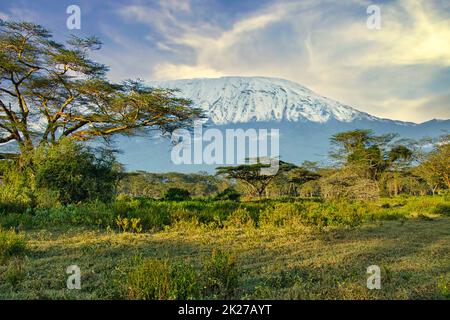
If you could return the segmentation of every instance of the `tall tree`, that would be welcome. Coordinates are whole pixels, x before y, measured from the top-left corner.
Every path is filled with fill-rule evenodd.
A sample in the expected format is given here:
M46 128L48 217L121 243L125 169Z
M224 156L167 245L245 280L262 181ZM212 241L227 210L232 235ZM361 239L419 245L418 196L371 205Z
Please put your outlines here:
M333 158L338 160L343 166L352 167L361 175L373 180L378 179L381 173L387 170L392 169L397 165L409 163L412 159L413 154L411 150L400 141L395 140L398 135L390 134L375 136L372 130L358 130L348 131L336 134L331 137L331 142L335 148L329 153Z
M435 142L433 150L427 154L417 169L417 173L425 180L426 180L433 194L435 193L438 188L446 188L450 189L450 135L444 135Z
M50 32L39 25L23 22L5 22L0 20L0 143L16 141L22 154L34 149L37 144L45 143L56 144L63 136L79 140L86 140L98 137L107 138L114 134L134 134L138 130L159 130L166 132L188 125L192 119L201 116L200 110L191 107L191 101L175 97L173 90L149 88L140 81L125 81L119 84L109 82L106 77L107 67L94 61L89 58L89 51L100 49L101 43L94 37L84 39L73 37L65 44L55 42Z

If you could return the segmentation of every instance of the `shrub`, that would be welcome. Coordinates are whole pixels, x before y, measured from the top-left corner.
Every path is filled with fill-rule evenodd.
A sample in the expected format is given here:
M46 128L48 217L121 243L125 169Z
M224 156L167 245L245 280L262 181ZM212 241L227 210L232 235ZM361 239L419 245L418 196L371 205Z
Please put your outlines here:
M135 258L137 264L127 275L126 282L127 298L132 299L157 300L178 300L195 299L199 297L200 293L200 286L198 280L198 276L193 267L187 264L179 262L180 263L171 264L168 259L146 258L148 259Z
M442 215L450 216L450 204L440 203L436 205L433 211L433 213L434 213Z
M210 257L204 262L205 287L207 296L212 296L215 298L231 298L233 297L238 286L239 278L239 273L237 268L235 256L229 253L218 250L213 250Z
M0 212L10 212L17 213L25 211L27 207L34 205L34 199L33 194L35 187L34 185L30 168L19 169L15 161L0 161L1 166L0 179Z
M249 211L245 208L238 208L229 215L226 221L225 225L231 227L253 226L256 226L256 220Z
M358 200L377 200L379 197L379 188L377 183L370 179L360 177L357 173L347 170L343 170L321 180L321 193L324 198L328 200L337 200L341 199Z
M241 194L233 188L231 187L229 187L224 190L216 195L214 198L216 200L224 200L239 201L241 196Z
M163 198L164 200L175 201L185 201L190 199L190 195L189 191L184 189L178 188L169 188L164 194Z
M3 273L2 277L4 281L14 287L21 281L25 278L25 273L24 262L20 259L13 259L8 265L7 270Z
M129 219L127 218L123 218L119 215L116 219L116 225L118 226L119 230L123 230L121 231L126 232L129 230L130 232L137 233L141 233L142 231L142 227L141 223L140 218L133 218Z
M33 160L33 164L37 189L48 190L57 193L59 200L63 203L74 203L82 201L99 199L103 201L108 201L112 199L115 194L115 187L119 172L118 166L112 153L104 150L98 155L91 149L78 143L68 140L62 140L58 145L46 146L42 146L36 150Z
M23 256L26 250L26 242L21 234L17 234L11 230L4 231L6 230L0 230L0 263L4 263L6 261L10 258L16 256Z

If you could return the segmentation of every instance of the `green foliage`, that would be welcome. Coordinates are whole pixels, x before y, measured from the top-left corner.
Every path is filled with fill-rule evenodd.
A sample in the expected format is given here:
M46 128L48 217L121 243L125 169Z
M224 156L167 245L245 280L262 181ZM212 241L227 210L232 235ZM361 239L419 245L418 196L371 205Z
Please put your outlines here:
M23 235L18 234L11 230L4 230L0 229L0 264L4 263L8 260L13 257L20 257L25 254L27 245Z
M445 216L450 216L450 203L437 203L432 212L436 214L437 214Z
M133 218L129 219L125 217L126 218L123 218L119 215L116 219L116 225L118 226L119 230L123 230L121 231L126 232L129 230L130 232L137 233L141 233L142 231L141 219L139 218Z
M237 228L248 227L257 226L259 218L245 207L240 207L235 210L227 217L225 222L224 223L225 226L232 227L239 227Z
M250 193L254 196L261 198L269 185L275 178L284 172L287 172L297 167L295 165L276 159L267 159L258 158L254 159L247 159L248 163L235 166L216 167L217 175L222 175L231 180L238 180L245 183L250 189Z
M428 154L426 154L423 160L416 170L417 174L423 178L427 183L433 195L438 189L450 189L450 135L445 135L435 142L434 149Z
M10 261L9 262L6 270L3 274L1 278L4 281L10 285L10 286L15 287L24 279L26 274L25 271L24 260L15 258Z
M190 195L189 191L184 189L178 188L169 188L165 193L163 198L165 199L163 200L174 201L183 201L188 200L190 199Z
M437 286L440 293L444 299L450 300L450 280L446 279L444 276L440 276L442 277L439 277Z
M60 144L52 146L42 146L37 151L33 161L37 189L53 192L62 203L74 203L82 201L98 199L104 201L111 200L115 194L115 186L119 176L118 166L112 153L104 151L98 156L92 151L78 143L68 140L62 140Z
M20 169L14 161L0 161L1 166L0 179L0 212L24 212L28 207L33 205L35 197L34 196L35 186L32 177L32 170L29 168Z
M119 182L117 191L124 196L134 197L157 198L162 198L165 192L170 188L179 188L189 190L192 197L200 197L211 196L229 185L224 179L205 173L193 173L187 174L174 172L162 173L152 173L139 171L137 172L125 173Z
M136 258L133 263L135 266L127 273L125 283L126 297L130 299L157 300L180 300L195 299L200 296L200 287L197 274L194 268L189 264L180 262L176 263L172 263L167 259L146 258L148 259Z
M219 250L213 250L210 257L204 261L204 275L206 283L205 287L207 296L221 299L233 297L239 284L239 278L240 274L236 262L236 257L230 253Z
M214 198L216 200L224 200L239 201L241 194L233 188L231 187L229 187L224 190L216 195Z
M374 135L373 130L364 130L359 129L338 133L332 136L330 140L335 147L329 154L346 167L351 167L353 172L363 178L367 178L373 180L377 180L381 173L395 166L407 166L413 160L413 151L399 141L394 141L397 135L389 134L378 136Z

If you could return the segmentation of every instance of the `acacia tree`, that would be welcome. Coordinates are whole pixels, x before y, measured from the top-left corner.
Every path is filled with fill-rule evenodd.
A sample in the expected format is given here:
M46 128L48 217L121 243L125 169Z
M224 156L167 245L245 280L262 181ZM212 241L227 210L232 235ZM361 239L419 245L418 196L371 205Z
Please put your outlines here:
M416 171L428 184L433 194L435 193L438 188L446 188L450 189L450 135L444 135L435 142L433 150L427 154L422 156L422 163L417 167Z
M391 169L397 171L406 167L410 164L413 159L413 151L403 144L405 142L397 139L397 135L393 134L389 134L377 136L373 134L373 130L364 130L358 129L356 130L343 132L336 134L331 137L331 142L335 147L330 153L331 157L338 160L343 166L355 168L358 174L370 179L375 180L379 178L381 173Z
M309 170L303 166L299 166L301 167L294 168L285 174L286 175L286 179L289 184L289 194L292 194L297 193L296 186L300 186L310 181L317 180L321 177L319 174L313 171ZM310 165L311 162L306 163Z
M199 109L191 108L191 101L175 97L174 90L156 89L146 86L140 81L127 80L121 83L112 83L106 79L107 66L95 62L89 58L89 51L100 49L101 43L95 37L85 38L71 37L65 45L54 41L50 32L39 25L23 22L5 22L0 20L0 143L15 141L18 145L21 154L28 153L41 143L56 144L62 138L67 137L78 140L85 140L101 137L106 139L114 134L134 134L138 130L159 130L165 132L170 132L177 128L187 126L193 119L202 115Z
M218 175L223 175L230 179L235 179L244 182L251 189L253 194L261 198L269 184L278 176L284 172L289 171L297 167L295 165L279 160L277 173L271 174L264 174L264 168L269 168L272 164L262 163L258 157L255 163L249 164L245 164L234 166L219 167L216 169Z

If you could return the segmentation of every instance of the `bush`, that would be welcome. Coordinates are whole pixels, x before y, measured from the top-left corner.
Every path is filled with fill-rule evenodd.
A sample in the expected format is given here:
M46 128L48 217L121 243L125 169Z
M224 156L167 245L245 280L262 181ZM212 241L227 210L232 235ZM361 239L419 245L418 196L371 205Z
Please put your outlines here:
M250 213L248 209L244 208L238 208L229 215L226 221L225 225L229 227L241 227L248 226L246 227L256 226L257 224L256 218Z
M5 263L9 258L14 257L19 257L24 255L26 250L26 242L21 234L17 234L11 230L6 231L0 229L0 263Z
M137 265L127 274L126 282L127 298L132 299L157 300L183 300L200 298L200 286L198 280L198 276L193 267L187 264L181 262L172 264L166 259L147 258L147 259L136 258Z
M321 193L324 199L331 200L338 200L342 199L353 200L377 200L379 197L379 188L377 182L370 179L360 177L357 173L347 170L340 171L325 178L320 181L321 187Z
M234 295L239 283L239 273L237 268L235 256L229 253L218 250L213 250L209 259L204 262L205 287L207 296L217 298L232 298Z
M1 166L0 179L0 214L3 212L8 212L19 213L25 211L27 207L34 205L34 199L33 194L35 189L34 182L32 178L32 173L30 168L19 169L15 161L0 161Z
M176 201L185 201L190 199L190 195L189 191L184 189L178 188L169 188L164 194L163 198L165 199L163 200Z
M440 203L436 205L433 211L433 213L439 214L441 215L450 216L450 204Z
M87 147L75 142L68 140L62 140L59 145L43 146L37 149L32 161L35 173L36 189L43 190L53 194L50 196L56 197L63 203L74 203L98 199L104 201L109 201L115 196L115 187L119 174L119 169L114 157L110 152L103 150L98 155L92 150ZM43 200L48 200L48 197L44 193Z
M233 188L231 187L229 187L224 190L216 195L214 198L216 200L224 200L239 201L241 196L241 194Z
M24 262L20 259L12 259L9 263L5 272L3 273L2 277L4 281L13 287L16 287L25 277L25 271Z

